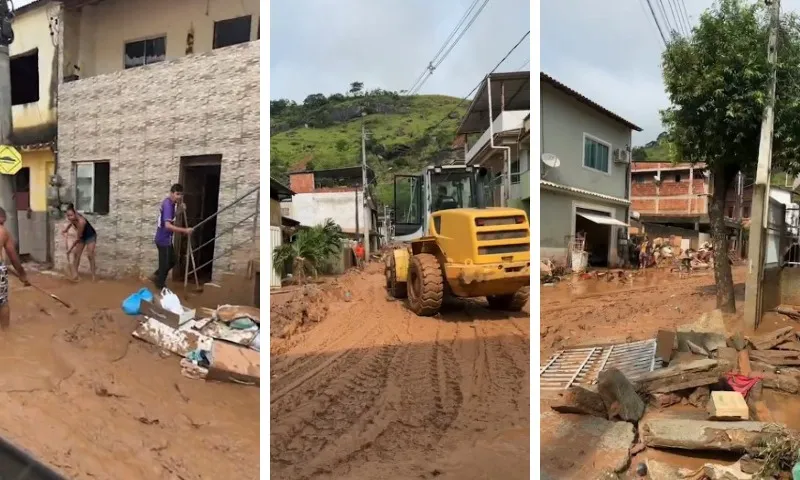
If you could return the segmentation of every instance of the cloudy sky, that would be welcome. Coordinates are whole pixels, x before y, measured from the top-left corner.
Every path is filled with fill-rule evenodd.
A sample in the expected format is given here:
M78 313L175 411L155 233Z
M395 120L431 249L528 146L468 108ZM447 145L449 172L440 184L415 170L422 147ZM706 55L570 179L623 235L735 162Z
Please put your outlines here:
M327 0L271 1L270 11L270 98L288 98L301 102L308 94L345 92L352 81L362 81L367 89L380 88L399 91L409 89L440 48L473 0ZM530 28L530 0L491 0L464 36L421 89L422 94L444 94L461 97L467 94L519 40ZM523 66L530 58L530 45L527 39L497 71L513 71Z
M664 47L645 0L620 0L601 2L594 0L541 1L541 69L567 85L643 128L643 132L634 134L634 144L639 145L653 139L662 131L658 111L668 105L660 73L660 55ZM682 0L692 25L704 10L713 4L713 0ZM782 0L782 11L800 10L800 0ZM670 22L674 24L670 7L681 0L662 0ZM661 20L658 0L650 0Z

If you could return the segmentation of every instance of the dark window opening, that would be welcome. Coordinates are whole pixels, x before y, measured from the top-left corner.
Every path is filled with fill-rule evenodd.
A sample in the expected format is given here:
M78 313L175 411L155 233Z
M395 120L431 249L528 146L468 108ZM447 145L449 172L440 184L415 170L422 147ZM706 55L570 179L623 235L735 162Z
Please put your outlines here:
M14 175L15 189L14 196L17 211L26 211L30 209L30 169L26 167L21 169Z
M89 162L77 163L75 166L76 187L75 198L75 206L78 211L87 213L104 214L108 214L110 210L110 163L106 161L101 162Z
M680 174L676 174L674 178L676 183L680 183L681 181L681 176Z
M743 206L743 218L750 218L750 206Z
M243 43L250 41L251 25L251 15L239 17L220 21L214 22L214 27L213 48L215 49Z
M125 69L147 65L164 61L166 58L166 36L125 43L124 62Z
M733 218L734 216L734 208L735 207L731 206L729 208L728 206L728 211L727 215L729 218Z
M12 100L12 105L19 105L38 102L39 98L39 81L38 58L38 50L31 53L10 59L11 92Z
M511 183L516 184L520 183L521 176L520 173L520 160L516 160L511 163Z

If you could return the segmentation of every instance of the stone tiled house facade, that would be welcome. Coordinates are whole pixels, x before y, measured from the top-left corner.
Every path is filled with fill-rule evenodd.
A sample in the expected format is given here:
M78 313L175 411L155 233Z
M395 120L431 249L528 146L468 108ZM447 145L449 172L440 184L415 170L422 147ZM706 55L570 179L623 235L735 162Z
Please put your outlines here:
M159 205L179 176L181 157L205 155L221 155L219 207L224 207L259 184L259 69L260 41L253 41L181 58L65 83L59 86L58 155L56 172L69 186L74 185L76 162L109 162L109 213L85 215L98 231L97 264L99 273L111 276L152 274L157 264L157 252L153 242ZM222 232L254 212L258 199L253 194L243 202L219 215L216 232ZM215 242L215 254L219 255L236 245L247 244L253 233L253 222L248 220ZM214 279L226 272L244 271L249 256L238 253L214 260ZM54 222L56 268L64 268L65 248L60 232L63 222Z

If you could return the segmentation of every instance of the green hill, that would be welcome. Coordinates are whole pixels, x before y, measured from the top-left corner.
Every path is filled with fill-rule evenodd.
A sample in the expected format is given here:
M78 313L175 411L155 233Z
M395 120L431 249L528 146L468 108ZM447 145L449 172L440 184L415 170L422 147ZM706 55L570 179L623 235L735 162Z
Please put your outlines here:
M271 101L271 151L270 156L271 176L284 181L289 171L331 168L359 165L361 161L361 133L362 119L368 133L366 145L368 165L375 171L377 178L377 195L381 201L390 203L392 195L392 175L400 173L419 173L424 166L440 157L449 156L457 127L467 107L467 103L453 97L434 95L408 96L381 90L362 93L356 90L353 95L334 94L327 97L321 94L310 94L301 105L284 99Z

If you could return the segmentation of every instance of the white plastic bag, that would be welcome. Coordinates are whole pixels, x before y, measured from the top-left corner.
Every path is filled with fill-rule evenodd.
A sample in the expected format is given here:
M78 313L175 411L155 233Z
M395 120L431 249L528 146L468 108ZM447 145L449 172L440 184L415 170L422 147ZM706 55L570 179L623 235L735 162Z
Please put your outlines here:
M161 297L160 301L161 307L177 315L181 315L183 312L183 308L177 295L172 292L167 288L163 288L161 292Z
M255 350L260 352L260 331L259 331L253 340L251 344L251 349Z

